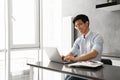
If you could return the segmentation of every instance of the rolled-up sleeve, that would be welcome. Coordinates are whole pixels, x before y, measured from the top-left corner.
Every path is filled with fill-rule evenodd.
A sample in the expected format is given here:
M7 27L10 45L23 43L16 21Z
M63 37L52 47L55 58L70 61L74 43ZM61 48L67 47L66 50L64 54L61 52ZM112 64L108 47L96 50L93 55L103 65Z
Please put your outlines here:
M79 39L77 39L74 43L71 51L75 57L76 56L77 56L79 52L79 47L78 42L79 44Z
M96 50L99 54L102 54L103 48L103 42L104 44L103 38L99 35L98 35L94 38L93 42L93 45L92 50Z

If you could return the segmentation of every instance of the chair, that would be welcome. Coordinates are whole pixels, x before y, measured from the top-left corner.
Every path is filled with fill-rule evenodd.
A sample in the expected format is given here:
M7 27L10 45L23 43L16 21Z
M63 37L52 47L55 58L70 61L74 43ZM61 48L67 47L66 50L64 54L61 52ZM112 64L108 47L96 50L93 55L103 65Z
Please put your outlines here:
M109 59L103 59L102 57L101 62L103 62L104 64L111 65L112 65L112 61Z

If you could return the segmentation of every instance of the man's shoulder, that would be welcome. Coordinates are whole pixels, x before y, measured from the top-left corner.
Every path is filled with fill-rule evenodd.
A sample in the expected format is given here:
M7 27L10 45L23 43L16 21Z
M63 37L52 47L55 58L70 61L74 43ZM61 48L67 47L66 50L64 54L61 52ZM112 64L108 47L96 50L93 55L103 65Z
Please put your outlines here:
M92 32L93 36L92 34L92 40L96 40L103 41L103 37L97 32Z
M91 35L94 37L101 36L98 32L91 32Z
M96 35L100 33L91 31L91 34Z

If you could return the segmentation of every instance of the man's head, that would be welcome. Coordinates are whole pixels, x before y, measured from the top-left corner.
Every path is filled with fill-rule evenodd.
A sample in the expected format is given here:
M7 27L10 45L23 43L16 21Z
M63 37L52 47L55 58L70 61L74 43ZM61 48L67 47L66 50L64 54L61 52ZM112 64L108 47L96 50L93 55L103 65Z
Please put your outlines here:
M89 30L89 20L87 16L83 14L79 14L81 15L76 15L78 16L74 17L73 22L75 27L81 34L86 35Z

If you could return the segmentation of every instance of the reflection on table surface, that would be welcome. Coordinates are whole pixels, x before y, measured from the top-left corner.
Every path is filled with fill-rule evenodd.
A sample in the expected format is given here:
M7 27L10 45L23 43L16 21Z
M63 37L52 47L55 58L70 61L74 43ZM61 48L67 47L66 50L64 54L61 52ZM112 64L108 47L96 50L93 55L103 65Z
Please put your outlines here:
M35 67L46 69L48 70L55 71L67 74L73 75L77 77L81 77L88 78L96 80L119 80L120 78L119 73L120 75L120 67L108 65L103 65L102 67L94 68L80 67L74 68L76 67L70 67L66 66L69 64L62 64L54 62L42 63L40 62L36 64L32 64L28 63L28 65Z

